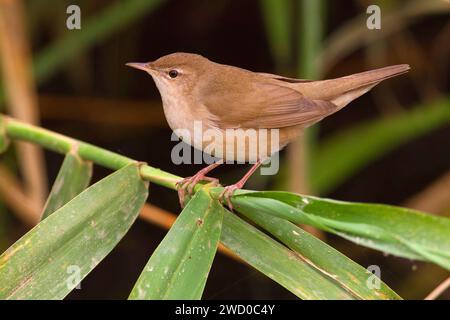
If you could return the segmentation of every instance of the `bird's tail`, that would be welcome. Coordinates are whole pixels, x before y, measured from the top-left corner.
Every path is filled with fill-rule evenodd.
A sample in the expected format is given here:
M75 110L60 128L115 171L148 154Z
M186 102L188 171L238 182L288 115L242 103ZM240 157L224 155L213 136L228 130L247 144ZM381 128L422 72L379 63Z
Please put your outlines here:
M400 64L363 72L350 75L334 79L319 81L315 81L298 84L298 86L301 86L300 90L307 98L317 100L325 100L333 102L334 104L338 106L338 110L342 108L350 102L368 91L380 82L386 79L408 72L410 69L409 65L405 64Z

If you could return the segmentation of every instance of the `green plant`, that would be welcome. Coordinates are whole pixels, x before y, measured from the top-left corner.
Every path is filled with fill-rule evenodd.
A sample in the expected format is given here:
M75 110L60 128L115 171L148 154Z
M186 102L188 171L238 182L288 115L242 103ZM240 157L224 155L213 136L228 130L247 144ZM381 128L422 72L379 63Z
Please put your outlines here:
M267 41L277 69L280 74L289 74L290 70L295 69L293 62L297 63L298 77L309 79L320 79L334 66L342 63L344 58L357 49L370 47L374 42L389 41L385 39L394 32L405 32L406 28L420 17L448 12L449 7L439 1L411 1L404 5L390 5L382 9L385 13L384 32L374 37L368 36L365 21L367 17L365 12L346 22L324 38L324 30L327 20L324 18L331 14L325 1L297 1L297 24L294 18L295 6L292 0L259 0L265 27ZM297 174L287 166L283 166L275 184L278 188L287 188L287 179L299 179L302 174L306 176L305 183L312 194L326 195L373 162L381 159L392 150L449 123L450 115L448 96L442 95L432 100L420 103L394 116L374 118L368 121L360 121L357 125L342 129L324 138L323 142L316 139L319 129L317 124L306 131L306 140L301 155L296 149L297 159L288 161L298 161L302 157L306 158L301 162L306 164L306 170ZM299 163L295 163L294 168L300 167ZM298 41L292 41L296 35Z
M296 223L308 224L366 246L400 256L432 262L450 270L450 220L392 206L343 202L282 192L266 192L244 191L237 192L232 199L238 214L228 211L218 200L222 188L208 185L198 185L195 194L151 257L130 295L130 299L200 299L202 294L219 241L252 266L303 299L401 299L398 295L382 282L375 289L367 285L367 280L374 275L333 248L299 228ZM148 181L175 190L179 177L101 148L0 115L0 144L4 150L10 140L26 140L66 156L44 210L43 220L0 256L0 299L60 299L65 297L114 247L125 234L136 218L148 195ZM91 175L91 162L111 169L115 172L86 189ZM68 267L78 271L78 278L72 279Z
M436 129L450 124L450 100L447 95L430 103L418 105L400 114L387 118L381 118L363 122L348 129L344 129L328 138L313 150L311 165L311 184L314 191L321 194L329 192L360 170L372 162L380 159L386 154L398 147L431 132ZM328 164L332 161L333 165Z

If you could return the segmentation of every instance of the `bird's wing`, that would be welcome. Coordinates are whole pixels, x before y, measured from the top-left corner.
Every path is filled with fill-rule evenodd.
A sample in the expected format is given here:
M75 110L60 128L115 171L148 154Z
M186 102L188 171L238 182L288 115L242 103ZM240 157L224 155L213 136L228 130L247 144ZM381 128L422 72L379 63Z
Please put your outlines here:
M285 82L290 83L300 83L311 82L314 80L303 79L291 78L278 75L269 73L257 73L257 74L268 78Z
M254 77L249 85L237 88L232 92L221 91L220 86L216 88L215 92L210 92L204 97L203 102L208 111L211 116L210 121L219 128L280 128L299 125L309 125L319 121L326 116L334 112L338 108L334 104L328 101L318 100L312 100L305 97L300 92L281 83L275 80L268 81L263 77Z

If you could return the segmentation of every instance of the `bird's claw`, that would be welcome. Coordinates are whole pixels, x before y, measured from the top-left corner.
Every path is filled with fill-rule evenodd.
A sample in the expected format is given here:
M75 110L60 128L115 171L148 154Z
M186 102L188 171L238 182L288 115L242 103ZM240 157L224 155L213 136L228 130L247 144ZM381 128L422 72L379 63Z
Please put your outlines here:
M195 186L201 181L208 181L214 185L219 185L219 180L215 178L206 176L199 175L195 175L193 176L184 178L176 183L176 186L181 207L184 208L185 201L186 197L186 193L190 196L193 194Z
M224 189L222 192L219 197L219 201L221 201L225 200L230 210L233 211L233 206L231 201L231 197L232 197L235 191L242 188L243 187L238 184L234 184L229 186L224 187Z

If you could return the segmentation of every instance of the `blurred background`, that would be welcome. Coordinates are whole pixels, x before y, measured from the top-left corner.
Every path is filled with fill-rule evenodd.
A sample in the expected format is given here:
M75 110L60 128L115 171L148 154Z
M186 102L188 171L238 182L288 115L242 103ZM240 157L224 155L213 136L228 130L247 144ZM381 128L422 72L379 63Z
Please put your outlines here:
M332 78L392 64L409 63L413 69L407 74L384 82L342 110L309 129L299 141L281 152L281 170L277 176L254 175L246 187L259 190L280 189L350 201L383 203L411 207L437 215L450 216L450 2L442 0L346 0L336 1L314 0L165 0L100 0L96 1L0 0L0 112L100 146L181 176L191 176L203 166L173 164L170 159L171 149L176 143L170 141L171 131L164 118L159 94L150 76L124 66L125 62L153 60L165 54L180 51L198 53L216 62L234 65L254 71L276 73L291 77L314 79ZM67 299L122 299L127 297L143 267L180 210L176 193L151 184L148 205L127 235L107 258L82 282L81 290L74 290ZM38 221L42 206L64 157L26 144L15 144L0 159L0 247L1 253ZM362 265L380 265L382 279L404 298L421 299L448 276L448 272L438 266L384 255L333 236L309 229L316 235ZM205 299L294 299L294 295L233 257L218 253L204 295ZM226 165L213 173L225 184L233 183L249 168L244 165ZM81 29L70 30L66 27L67 7L74 4L81 8ZM381 8L381 29L370 30L365 23L373 12L365 13L368 7L375 4ZM95 166L93 182L107 175L110 171ZM450 299L449 291L440 298Z

